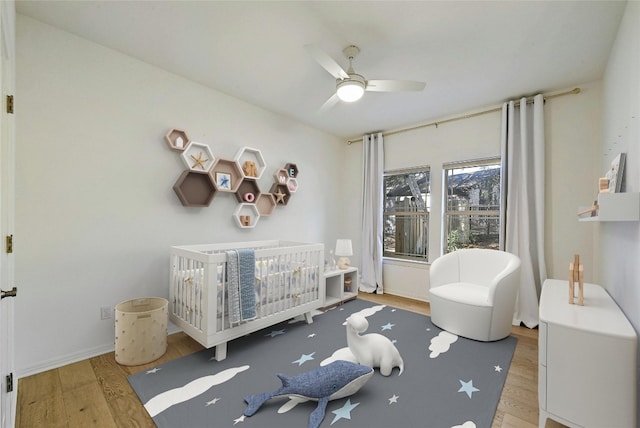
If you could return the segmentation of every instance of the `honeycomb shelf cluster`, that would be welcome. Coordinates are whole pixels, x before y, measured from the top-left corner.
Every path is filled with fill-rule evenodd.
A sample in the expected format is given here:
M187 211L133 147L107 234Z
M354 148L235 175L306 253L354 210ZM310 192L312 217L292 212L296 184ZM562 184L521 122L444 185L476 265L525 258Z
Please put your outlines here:
M274 182L268 192L261 192L257 182L263 175L267 167L260 149L242 147L232 159L215 158L208 145L191 141L185 131L171 128L164 138L170 149L181 152L181 156L186 168L172 187L184 207L208 207L218 193L230 193L235 195L238 205L233 214L236 224L242 228L254 228L261 217L270 216L278 205L287 206L291 196L298 188L298 167L293 163L288 163L274 173Z

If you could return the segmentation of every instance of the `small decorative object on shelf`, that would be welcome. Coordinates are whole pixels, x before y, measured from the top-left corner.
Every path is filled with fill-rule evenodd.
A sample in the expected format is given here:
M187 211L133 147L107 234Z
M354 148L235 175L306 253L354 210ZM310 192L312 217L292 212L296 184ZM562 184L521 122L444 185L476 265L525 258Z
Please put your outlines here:
M214 163L215 159L208 145L201 143L191 141L184 150L181 156L185 164L191 171L203 173L208 173Z
M577 281L579 288L578 301L578 305L583 306L584 304L584 294L583 271L583 265L580 263L578 254L574 254L574 262L569 264L569 304L574 304L575 292L575 285Z
M623 183L625 163L626 157L626 153L620 153L611 163L611 169L607 172L606 177L609 181L609 192L615 193L623 191Z
M240 221L243 226L247 227L251 225L251 219L249 215L241 215L240 217Z
M216 183L218 190L230 190L231 188L231 175L226 173L218 172L216 172Z
M258 171L255 162L247 160L248 161L245 161L242 167L244 173L246 177L251 178L256 178L258 175Z
M351 292L352 283L352 279L350 278L345 278L344 283L344 291L347 292Z
M243 198L245 202L249 203L253 203L255 199L255 195L252 193L248 192L244 194Z
M284 168L287 172L290 178L296 178L298 174L298 168L296 164L292 163L287 163Z
M608 193L609 191L609 178L608 180L605 176L604 178L599 178L599 193Z
M165 140L169 146L172 150L183 151L186 147L190 141L185 131L178 129L170 129L165 136Z

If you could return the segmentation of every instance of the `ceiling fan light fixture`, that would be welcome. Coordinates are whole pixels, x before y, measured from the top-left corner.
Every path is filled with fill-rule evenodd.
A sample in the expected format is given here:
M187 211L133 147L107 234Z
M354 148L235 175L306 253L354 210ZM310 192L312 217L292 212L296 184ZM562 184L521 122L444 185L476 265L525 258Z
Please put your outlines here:
M364 79L360 76L355 75L351 75L349 79L342 80L338 80L337 84L337 88L336 92L339 99L345 102L353 102L359 100L363 95L365 91L365 83Z

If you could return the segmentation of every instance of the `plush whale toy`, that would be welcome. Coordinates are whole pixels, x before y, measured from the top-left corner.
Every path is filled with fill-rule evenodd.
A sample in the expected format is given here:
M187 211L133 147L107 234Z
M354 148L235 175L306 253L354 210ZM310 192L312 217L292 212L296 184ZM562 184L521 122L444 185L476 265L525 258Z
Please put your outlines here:
M342 360L338 360L328 365L290 377L283 374L277 374L282 383L282 387L274 391L248 396L244 398L248 405L244 412L245 416L253 416L265 402L272 398L294 396L308 400L319 401L316 409L310 414L308 428L318 428L324 418L328 401L350 396L358 391L369 379L373 374L373 369L369 367Z

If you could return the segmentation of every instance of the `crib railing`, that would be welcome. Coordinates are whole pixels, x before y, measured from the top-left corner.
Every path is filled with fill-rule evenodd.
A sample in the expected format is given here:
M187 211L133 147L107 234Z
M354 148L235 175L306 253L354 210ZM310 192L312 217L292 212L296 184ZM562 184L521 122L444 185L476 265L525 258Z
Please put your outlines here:
M170 319L187 333L206 347L212 347L244 334L305 313L323 306L325 293L323 277L324 265L324 244L309 244L279 241L258 241L238 243L171 247L170 286ZM255 248L256 306L256 319L238 324L230 324L228 314L228 284L226 276L226 249Z

